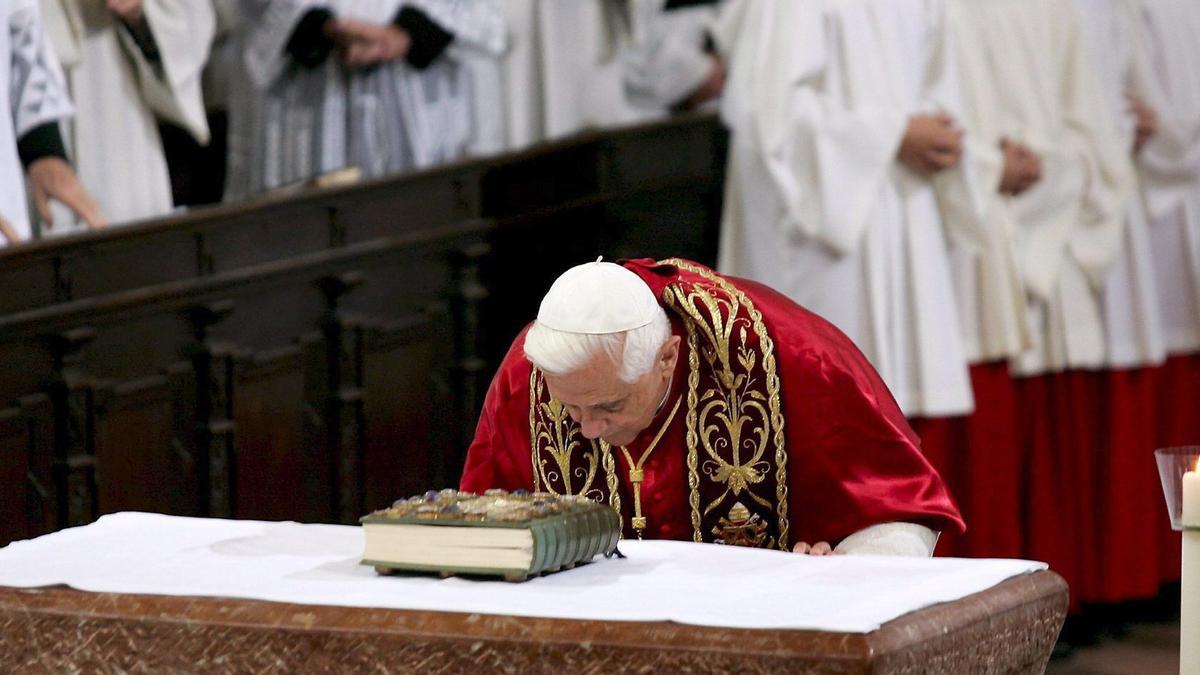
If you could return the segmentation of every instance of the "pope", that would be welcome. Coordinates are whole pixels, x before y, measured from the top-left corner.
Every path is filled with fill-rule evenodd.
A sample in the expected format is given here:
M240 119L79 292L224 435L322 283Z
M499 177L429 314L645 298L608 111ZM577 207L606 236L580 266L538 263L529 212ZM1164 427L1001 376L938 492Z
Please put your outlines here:
M833 553L931 556L939 532L965 529L957 507L880 377L850 340L828 322L761 284L718 274L698 263L674 259L587 263L569 269L555 281L541 303L536 320L515 339L490 386L464 470L460 489L478 492L495 487L583 495L611 506L620 516L626 537L677 539L780 549L818 555Z

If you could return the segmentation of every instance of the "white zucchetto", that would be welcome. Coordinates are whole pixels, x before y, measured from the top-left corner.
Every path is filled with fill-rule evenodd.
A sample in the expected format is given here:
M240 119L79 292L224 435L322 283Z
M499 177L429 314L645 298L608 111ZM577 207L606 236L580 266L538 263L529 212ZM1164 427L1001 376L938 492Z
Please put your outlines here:
M542 300L536 321L545 327L562 332L582 334L611 334L639 328L650 323L660 309L654 294L640 277L618 264L598 260L569 268L556 280Z

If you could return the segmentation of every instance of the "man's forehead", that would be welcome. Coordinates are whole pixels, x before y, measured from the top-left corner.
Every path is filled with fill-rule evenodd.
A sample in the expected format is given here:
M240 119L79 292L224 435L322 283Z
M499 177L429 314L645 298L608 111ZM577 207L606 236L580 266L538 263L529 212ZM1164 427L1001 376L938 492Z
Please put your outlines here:
M550 395L565 404L588 406L612 402L627 396L629 386L615 377L605 377L601 374L589 374L581 371L565 375L545 375L545 380Z

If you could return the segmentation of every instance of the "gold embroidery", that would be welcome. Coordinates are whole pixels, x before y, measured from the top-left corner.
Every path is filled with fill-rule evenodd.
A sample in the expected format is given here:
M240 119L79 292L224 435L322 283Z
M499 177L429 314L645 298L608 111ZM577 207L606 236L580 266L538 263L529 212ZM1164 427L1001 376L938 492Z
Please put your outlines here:
M676 258L662 262L702 277L708 284L684 283L666 287L661 300L684 320L688 343L687 414L685 420L688 496L694 540L701 543L707 534L729 543L786 548L788 539L787 450L774 345L760 314L745 294L709 270ZM579 429L559 402L549 399L540 372L535 367L530 380L530 421L534 486L558 494L582 494L601 502L607 487L608 501L623 522L615 456L606 443L584 444ZM771 471L767 446L774 446L776 538L767 536L763 517L750 513L741 499L771 511L772 503L760 492ZM705 490L722 489L722 494L701 509L701 473L713 483L705 483ZM736 500L726 517L710 520L710 514L729 499ZM751 330L758 341L756 350L747 345ZM605 472L604 482L596 483L597 470Z
M586 462L586 467L572 467L572 457L582 445L578 425L573 424L564 406L554 398L542 402L544 382L535 368L531 378L531 431L535 490L541 483L546 491L558 495L588 494L596 475L599 462L599 454L594 444L590 445L592 451L579 453L579 457ZM582 479L582 486L576 491L572 485L572 479ZM549 455L550 459L542 458L542 451ZM554 465L548 466L553 459Z
M767 539L767 525L758 514L751 514L747 508L740 502L735 502L727 516L720 519L717 526L712 528L712 534L717 537L715 543L731 545L755 547L762 547L765 540L767 549L773 547L774 542Z
M538 425L537 418L538 404L542 389L537 368L531 368L529 387L530 394L529 401L529 415L531 446L531 465L533 469L533 488L535 492L541 491L541 479L539 469L538 444Z
M589 451L579 452L584 446L579 428L559 401L548 397L540 370L533 368L530 379L530 419L533 483L535 491L542 490L558 495L580 494L600 503L605 503L605 491L595 484L598 467L604 471L608 492L607 501L617 514L622 528L623 522L615 461L609 449L594 441L588 441ZM581 458L587 466L572 466L575 457ZM577 490L573 485L580 481L580 486Z
M754 492L753 486L763 481L771 464L762 458L769 445L774 445L776 468L776 513L779 524L779 538L774 544L786 549L788 527L787 500L786 447L773 342L767 334L761 315L744 293L708 270L677 259L662 261L699 275L718 286L727 296L719 297L694 284L687 292L678 285L668 287L663 294L664 301L683 315L688 333L689 355L689 409L687 419L689 486L694 540L702 541L698 468L714 481L725 485L725 491L704 508L705 516L732 494L735 498L744 493L757 503L770 509L770 501ZM708 389L699 397L699 353L721 384L720 390ZM755 382L756 355L747 345L746 322L758 337L765 382ZM698 446L702 448L708 458L697 468ZM743 307L750 320L738 317ZM701 331L705 339L703 348L698 337ZM750 458L743 460L743 451L750 452ZM734 326L739 329L734 343ZM741 371L735 372L735 360ZM760 389L763 384L766 390L765 396Z
M688 498L691 515L694 542L703 542L703 536L699 503L699 480L696 449L699 435L697 421L697 392L699 384L699 351L696 334L689 326L688 331L689 361L688 392L688 412L686 418L686 433L688 478L689 494ZM668 288L664 293L669 304L671 300Z
M623 519L617 474L614 456L607 444L601 444L602 459L603 467L606 473L608 490L609 490L609 503L618 515L619 523L619 529L623 534Z

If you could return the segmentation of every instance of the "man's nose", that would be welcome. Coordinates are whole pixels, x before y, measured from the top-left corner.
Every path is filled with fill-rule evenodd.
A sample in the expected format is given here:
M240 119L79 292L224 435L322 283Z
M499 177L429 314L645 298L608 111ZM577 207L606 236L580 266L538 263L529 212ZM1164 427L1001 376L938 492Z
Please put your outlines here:
M607 423L602 416L582 411L577 421L579 422L582 435L586 438L590 440L598 438L603 434L607 427Z

